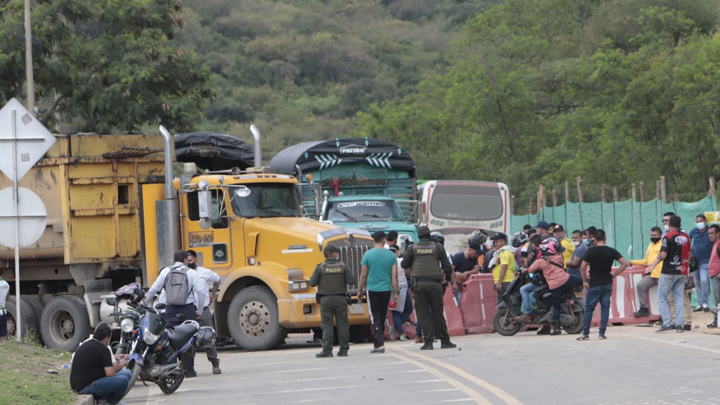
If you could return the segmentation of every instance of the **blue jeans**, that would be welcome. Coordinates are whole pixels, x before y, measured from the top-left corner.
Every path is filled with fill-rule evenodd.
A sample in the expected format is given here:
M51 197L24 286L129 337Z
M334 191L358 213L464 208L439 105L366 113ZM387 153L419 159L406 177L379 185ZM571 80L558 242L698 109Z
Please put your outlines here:
M671 327L671 319L670 308L668 300L668 295L672 292L675 305L675 324L677 328L682 328L684 320L684 312L682 303L684 299L684 291L686 276L680 275L661 274L658 284L658 299L660 311L664 326Z
M412 313L413 309L412 301L409 290L407 290L404 304L403 312L391 311L393 318L393 323L396 329L399 334L404 335L403 327L403 323L407 320Z
M195 320L195 308L194 304L187 304L183 306L167 305L164 317L170 325L177 326L182 323L176 317L177 314L184 314L187 320ZM195 351L194 346L191 346L182 356L182 360L183 366L188 373L195 373L194 365Z
M708 264L700 264L698 270L692 273L695 284L695 288L697 293L698 303L700 305L708 303L709 293L709 273Z
M111 404L116 404L121 400L127 388L132 372L127 368L117 372L115 377L106 377L96 380L78 393L85 395L93 395L94 398L99 401L105 401Z
M588 337L594 311L599 301L601 308L601 322L599 330L599 335L604 337L609 318L610 304L613 286L612 284L606 284L589 288L587 292L586 302L583 323L583 335Z
M533 299L533 293L537 287L533 283L528 283L520 288L520 292L522 297L522 301L523 305L522 310L523 314L531 314L531 303Z

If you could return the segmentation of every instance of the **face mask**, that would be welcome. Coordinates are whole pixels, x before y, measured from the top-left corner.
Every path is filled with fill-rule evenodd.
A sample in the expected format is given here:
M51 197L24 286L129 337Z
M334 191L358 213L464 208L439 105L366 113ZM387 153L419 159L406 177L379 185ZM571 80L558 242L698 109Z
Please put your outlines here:
M701 230L705 229L706 225L704 222L700 222L702 223L696 223L696 226L698 230Z
M659 237L651 237L651 239L652 243L656 243L660 241L662 239Z
M583 239L583 243L585 246L589 246L590 244L590 240L588 239Z
M665 231L668 231L669 229L669 225L665 224L663 226Z
M580 245L580 241L573 241L572 244L577 247L578 246Z
M187 267L191 269L196 269L196 263L189 263Z

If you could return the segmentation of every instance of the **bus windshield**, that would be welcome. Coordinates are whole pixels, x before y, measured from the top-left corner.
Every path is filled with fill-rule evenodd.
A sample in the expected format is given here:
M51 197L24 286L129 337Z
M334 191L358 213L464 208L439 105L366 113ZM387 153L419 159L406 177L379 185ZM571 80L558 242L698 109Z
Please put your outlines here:
M244 186L229 186L233 210L236 215L249 218L256 217L297 217L301 215L295 188L294 184L272 183L257 183ZM249 194L246 192L249 188Z
M461 185L439 184L438 183L434 189L431 196L430 210L434 217L451 220L479 221L499 219L503 214L503 203L499 188L495 186Z
M327 214L326 219L335 222L358 222L381 221L405 221L400 209L395 201L381 201L363 200L361 201L328 202Z

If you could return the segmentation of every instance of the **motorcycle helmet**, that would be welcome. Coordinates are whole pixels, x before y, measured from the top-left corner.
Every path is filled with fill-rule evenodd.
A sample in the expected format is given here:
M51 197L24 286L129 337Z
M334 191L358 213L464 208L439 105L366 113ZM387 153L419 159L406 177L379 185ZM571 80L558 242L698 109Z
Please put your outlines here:
M200 327L197 333L196 345L199 347L204 348L210 347L214 345L216 337L216 332L212 327L206 326L202 326L204 327Z
M140 293L140 294L137 293L142 291L142 287L137 283L133 282L122 287L118 289L115 293L116 298L121 299L127 299L134 303L138 303L142 299L144 294Z
M431 240L441 245L445 245L444 244L445 239L441 232L433 231L435 232L431 232Z
M557 240L550 238L542 242L539 247L541 254L547 256L554 255L558 254L559 249Z
M480 234L475 234L477 235L471 236L468 240L468 244L470 248L478 252L478 253L482 253L483 247L487 239L484 235Z

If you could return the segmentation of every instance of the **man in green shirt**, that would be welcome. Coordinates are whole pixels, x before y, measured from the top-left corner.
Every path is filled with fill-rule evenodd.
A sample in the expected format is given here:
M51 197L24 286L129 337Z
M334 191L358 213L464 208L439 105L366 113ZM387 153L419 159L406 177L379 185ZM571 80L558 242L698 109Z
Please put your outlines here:
M349 349L349 327L347 301L345 297L347 290L347 284L354 284L358 281L345 263L339 261L339 252L337 248L329 245L325 247L324 252L326 260L322 263L318 264L309 281L310 286L318 286L318 291L321 314L321 326L323 331L322 340L323 351L315 356L319 358L333 357L332 351L333 343L333 317L335 320L338 331L338 337L340 348L337 356L346 357Z
M358 298L362 298L365 287L367 286L368 305L370 310L374 336L374 347L371 353L384 353L384 327L387 315L389 301L398 301L398 288L397 259L394 253L384 247L386 239L385 232L377 231L373 234L374 248L365 253L361 261L362 270L358 287Z

